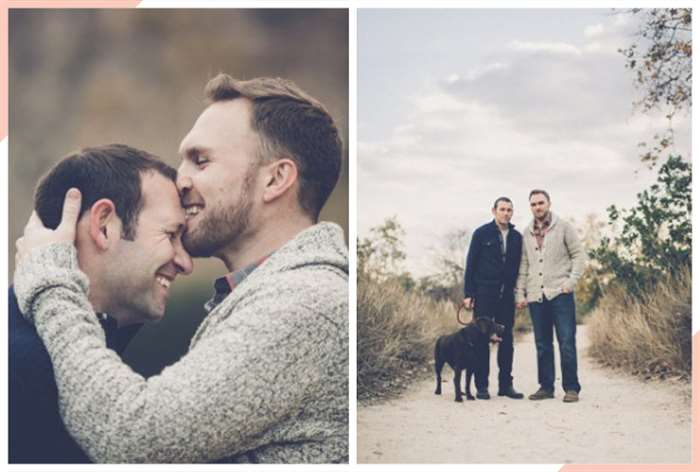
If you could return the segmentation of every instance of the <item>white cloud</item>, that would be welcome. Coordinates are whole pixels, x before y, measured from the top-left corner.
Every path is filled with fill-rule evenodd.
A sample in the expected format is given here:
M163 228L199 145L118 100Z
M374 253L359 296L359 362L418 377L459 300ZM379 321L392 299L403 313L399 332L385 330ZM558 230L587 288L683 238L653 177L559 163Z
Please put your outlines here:
M588 39L594 38L602 35L605 30L603 24L599 24L591 25L587 26L584 30L584 37Z
M515 40L508 44L508 48L515 51L530 52L540 52L556 54L567 54L580 55L581 51L574 45L563 42L531 42Z

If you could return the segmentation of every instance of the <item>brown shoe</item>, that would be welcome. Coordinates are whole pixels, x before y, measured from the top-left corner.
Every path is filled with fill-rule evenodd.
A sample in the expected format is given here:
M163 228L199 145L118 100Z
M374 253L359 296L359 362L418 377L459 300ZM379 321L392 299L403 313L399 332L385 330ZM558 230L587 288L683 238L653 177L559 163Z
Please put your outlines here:
M565 397L564 395L563 401L568 403L577 402L579 401L579 397L578 392L571 390L565 392Z
M527 397L531 400L535 400L552 399L554 398L554 392L540 388L538 391L532 394Z

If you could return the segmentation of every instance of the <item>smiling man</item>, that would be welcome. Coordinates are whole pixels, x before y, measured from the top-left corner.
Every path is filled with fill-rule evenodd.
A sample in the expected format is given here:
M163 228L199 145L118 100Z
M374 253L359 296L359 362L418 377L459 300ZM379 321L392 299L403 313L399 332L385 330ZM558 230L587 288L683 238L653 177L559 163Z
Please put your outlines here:
M319 213L336 184L340 172L342 148L337 128L324 106L287 80L262 78L241 82L221 73L205 87L210 102L179 147L183 158L177 181L187 216L183 245L196 257L219 257L230 272L214 283L214 296L206 303L207 315L192 340L189 352L159 375L145 379L129 370L119 359L106 356L104 344L84 314L84 276L71 265L73 235L68 231L50 231L31 221L19 246L21 260L14 278L21 307L32 316L53 360L67 427L91 458L100 462L207 462L325 463L348 461L348 332L347 251L341 230L336 224L318 223ZM71 228L71 202L68 198L65 227ZM71 323L81 329L66 329ZM47 298L61 303L48 304Z
M550 210L551 205L550 196L545 190L535 189L530 192L529 198L533 219L525 232L523 254L517 284L518 307L528 306L532 322L536 345L539 389L529 396L530 400L554 399L555 368L554 364L553 333L555 329L559 346L563 388L565 392L563 401L569 403L578 402L581 388L577 373L576 320L574 289L585 268L586 255L573 225L561 219Z
M147 320L158 320L164 315L170 282L180 273L190 274L193 265L179 240L186 220L175 185L176 171L147 153L124 145L110 145L84 149L61 160L38 184L35 199L35 209L42 221L52 228L58 227L65 194L70 187L79 188L83 195L76 232L77 266L90 279L90 290L85 307L95 326L101 326L95 332L104 336L108 347L121 354L141 323ZM9 290L9 461L16 463L66 463L87 462L88 458L67 432L59 415L58 393L49 356L34 326L23 318L12 288Z
M513 362L513 330L515 310L515 288L521 256L522 244L522 237L510 222L513 214L513 203L508 197L500 197L495 200L492 210L493 220L474 231L470 243L465 266L464 285L464 304L467 309L474 309L474 317L488 317L505 327L498 349L499 382L498 395L520 400L524 396L513 388L512 368ZM478 399L486 400L490 398L488 390L489 364L489 345L485 344L474 375Z

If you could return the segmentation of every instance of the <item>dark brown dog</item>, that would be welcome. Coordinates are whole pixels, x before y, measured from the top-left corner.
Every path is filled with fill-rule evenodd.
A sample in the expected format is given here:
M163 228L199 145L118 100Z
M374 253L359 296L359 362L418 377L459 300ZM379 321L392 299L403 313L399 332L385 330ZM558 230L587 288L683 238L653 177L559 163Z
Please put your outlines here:
M479 358L489 349L483 349L484 344L488 344L493 335L500 337L503 333L505 327L488 318L477 318L458 331L450 335L442 336L437 339L435 346L435 368L437 384L435 394L441 395L441 371L446 361L454 371L455 402L463 402L460 387L462 370L466 370L465 379L465 388L467 400L474 400L471 390L471 379L478 364L487 360Z

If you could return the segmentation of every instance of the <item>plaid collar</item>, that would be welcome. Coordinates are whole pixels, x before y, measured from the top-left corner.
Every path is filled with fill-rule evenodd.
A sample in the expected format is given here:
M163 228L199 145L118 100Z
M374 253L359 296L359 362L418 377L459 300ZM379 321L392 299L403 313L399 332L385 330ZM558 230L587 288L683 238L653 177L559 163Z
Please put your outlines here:
M221 277L216 279L214 283L214 294L212 298L206 302L204 306L206 311L209 312L215 308L220 303L238 286L258 267L270 256L268 255L259 260L248 265L243 268L234 271Z
M538 247L540 250L543 246L545 234L548 232L552 222L552 214L553 213L549 212L542 221L536 219L534 220L532 233L535 237Z
M542 221L535 219L533 227L535 234L542 233L546 231L547 228L551 225L552 219L552 213L548 212L544 219Z

